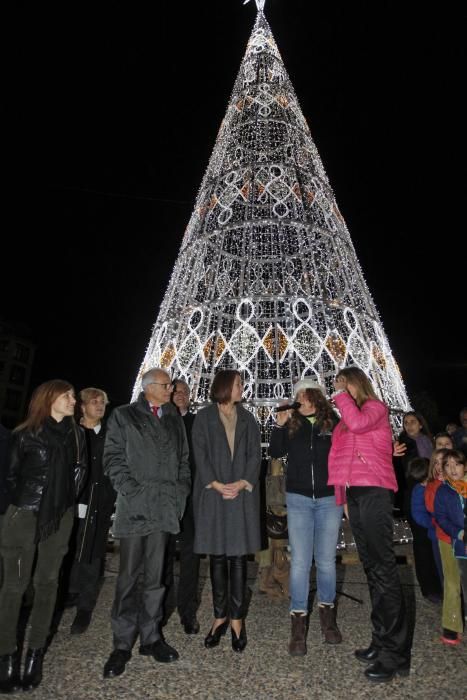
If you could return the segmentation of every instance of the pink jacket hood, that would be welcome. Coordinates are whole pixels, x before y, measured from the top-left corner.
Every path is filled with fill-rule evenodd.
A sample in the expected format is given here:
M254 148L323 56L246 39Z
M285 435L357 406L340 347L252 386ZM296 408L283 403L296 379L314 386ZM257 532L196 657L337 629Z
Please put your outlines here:
M360 409L347 391L336 395L334 400L342 419L333 431L331 448L328 461L328 469L329 475L328 484L336 486L376 486L397 491L397 483L392 461L392 434L389 422L387 406L379 400L368 399Z

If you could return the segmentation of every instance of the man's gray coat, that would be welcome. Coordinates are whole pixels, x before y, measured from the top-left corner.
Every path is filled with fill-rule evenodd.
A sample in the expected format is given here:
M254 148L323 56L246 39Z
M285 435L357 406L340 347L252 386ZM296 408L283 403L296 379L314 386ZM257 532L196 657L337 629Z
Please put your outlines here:
M184 424L175 407L167 402L162 408L163 416L159 419L151 413L149 404L142 393L136 402L115 409L108 420L103 459L104 469L117 493L116 510L113 532L115 537L143 536L159 531L176 534L180 528L179 522L184 512L187 497L190 492L190 477L188 445Z

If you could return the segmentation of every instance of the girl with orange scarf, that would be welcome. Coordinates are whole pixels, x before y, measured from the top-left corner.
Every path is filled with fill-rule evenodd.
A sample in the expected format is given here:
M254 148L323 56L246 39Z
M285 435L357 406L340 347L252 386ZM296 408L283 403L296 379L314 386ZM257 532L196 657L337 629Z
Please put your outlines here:
M465 537L465 532L467 512L467 483L465 479L466 457L458 450L447 450L443 459L443 470L444 482L439 488L435 497L434 508L435 518L438 525L451 539L451 545L440 541L440 546L444 575L444 596L454 603L452 609L457 611L449 620L445 619L443 605L443 632L442 641L449 644L458 644L463 625L460 602L460 577L465 599L467 592L467 551Z

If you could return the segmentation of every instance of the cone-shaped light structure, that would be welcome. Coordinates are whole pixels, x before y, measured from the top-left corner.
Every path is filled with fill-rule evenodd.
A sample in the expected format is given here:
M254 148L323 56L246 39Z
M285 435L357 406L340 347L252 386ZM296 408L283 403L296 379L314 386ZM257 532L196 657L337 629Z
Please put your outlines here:
M366 284L346 224L338 208L321 161L260 3L257 19L180 250L135 387L134 396L139 391L141 372L158 365L187 380L196 404L207 402L211 382L218 368L239 368L245 376L245 398L268 434L272 408L281 399L291 396L293 382L306 375L317 379L330 394L336 369L354 363L369 375L381 397L393 408L408 410L406 392L377 311Z

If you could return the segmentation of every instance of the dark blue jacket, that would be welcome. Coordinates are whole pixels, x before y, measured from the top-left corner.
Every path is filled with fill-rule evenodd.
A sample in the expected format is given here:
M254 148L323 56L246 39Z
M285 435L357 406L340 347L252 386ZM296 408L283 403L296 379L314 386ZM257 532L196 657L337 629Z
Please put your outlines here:
M437 541L435 529L432 519L432 516L427 509L425 503L425 486L419 483L414 486L411 495L411 514L412 518L419 526L424 527L427 531L428 537L433 541Z
M465 500L448 482L444 482L437 491L435 498L435 518L442 530L452 538L452 543L455 556L459 558L467 558L466 541L458 538L460 532L464 530L464 514Z

